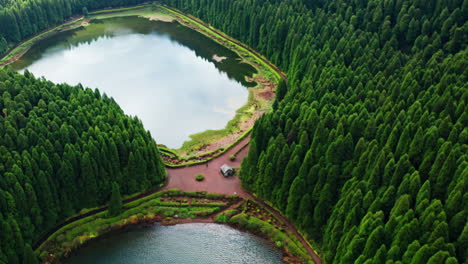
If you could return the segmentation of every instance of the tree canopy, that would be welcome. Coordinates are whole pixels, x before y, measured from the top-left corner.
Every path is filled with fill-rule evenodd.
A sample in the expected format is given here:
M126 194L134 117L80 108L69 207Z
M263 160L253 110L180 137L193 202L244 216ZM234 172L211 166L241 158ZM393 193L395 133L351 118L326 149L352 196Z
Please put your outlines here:
M11 263L33 263L34 256L29 245L33 245L41 234L68 217L81 211L81 209L105 205L114 193L113 213L118 211L119 189L125 195L155 188L166 179L164 165L160 158L156 144L137 118L126 116L113 99L101 94L96 90L63 84L57 85L43 79L38 79L28 72L22 75L11 70L0 70L0 182L0 262Z
M0 57L11 47L28 37L30 37L41 31L64 22L73 16L82 15L86 16L89 10L104 8L113 6L114 7L134 5L147 2L143 0L75 0L71 1L65 0L24 0L20 1L16 0L0 0Z
M280 84L274 110L255 123L249 157L243 162L240 175L244 186L275 205L311 239L317 241L327 263L466 263L468 158L467 65L468 1L464 0L384 0L313 0L267 0L165 0L164 2L196 16L256 49L285 71L288 77L287 88Z
M255 123L248 159L244 160L240 174L244 186L279 209L312 240L317 242L327 263L465 263L467 259L468 228L467 213L468 142L467 73L468 0L163 0L163 2L196 16L256 49L287 73L289 82L280 84L274 109ZM112 180L118 183L122 194L129 194L155 185L163 180L164 175L154 142L138 120L125 116L112 99L89 89L59 85L36 79L27 72L24 76L8 71L0 71L0 134L0 262L18 263L31 255L27 247L41 231L82 208L106 203L109 199ZM88 9L133 4L142 1L118 0L28 0L24 1L0 0L0 53L26 37L83 12L84 6Z

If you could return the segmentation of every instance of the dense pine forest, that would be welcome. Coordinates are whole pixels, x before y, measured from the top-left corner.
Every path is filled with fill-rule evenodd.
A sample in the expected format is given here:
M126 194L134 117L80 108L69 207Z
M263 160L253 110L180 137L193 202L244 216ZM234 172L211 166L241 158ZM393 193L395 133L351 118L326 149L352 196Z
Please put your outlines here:
M244 186L279 209L311 239L317 241L326 263L404 263L419 264L466 263L468 246L467 204L468 200L468 154L467 72L468 0L369 0L288 1L272 0L225 0L211 1L171 0L165 2L198 17L255 48L288 73L289 81L279 87L275 109L256 123L248 159L243 162L241 175Z
M468 262L468 110L467 45L468 27L468 0L162 0L167 4L198 17L256 49L287 73L289 81L280 83L274 108L255 124L248 158L243 163L240 174L244 187L282 211L317 247L326 263L360 263L459 264ZM40 233L82 208L101 205L108 201L114 180L124 196L160 184L165 176L154 142L138 120L125 116L113 100L93 90L54 84L34 77L27 72L24 76L7 70L0 70L0 241L0 263L30 263L31 245ZM24 0L0 0L0 54L23 39L89 9L136 4L140 0Z
M73 16L82 15L84 10L100 9L100 8L124 6L139 4L147 1L141 0L50 0L0 0L0 56L4 54L8 49L22 40L50 27L55 26L69 19Z
M61 221L85 208L90 208L106 204L110 198L113 186L118 186L123 194L131 194L145 190L153 189L165 180L165 171L154 141L138 119L126 116L117 104L110 98L90 89L84 89L80 86L59 85L37 78L26 72L24 76L9 70L0 70L0 151L0 263L33 263L31 246L40 235Z

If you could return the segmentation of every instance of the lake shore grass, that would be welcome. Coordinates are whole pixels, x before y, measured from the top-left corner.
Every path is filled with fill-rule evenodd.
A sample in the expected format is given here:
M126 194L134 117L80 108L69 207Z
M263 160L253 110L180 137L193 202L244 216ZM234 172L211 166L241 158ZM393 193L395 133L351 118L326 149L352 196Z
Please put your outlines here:
M28 51L33 45L39 41L49 37L60 32L75 29L82 26L85 21L84 17L76 17L60 25L44 31L39 33L28 39L20 43L10 50L4 57L0 59L0 67L3 67L16 61Z
M228 123L224 129L218 130L209 130L190 136L191 140L185 142L181 148L176 150L181 158L190 160L190 156L200 156L207 152L221 151L221 155L229 148L223 147L213 149L206 146L230 136L234 134L240 135L247 130L242 124L248 122L249 120L254 121L271 108L274 98L274 92L279 81L282 77L279 73L279 69L275 68L262 56L251 51L244 47L238 41L198 19L192 16L184 14L178 10L162 5L158 5L157 10L175 17L179 23L192 29L210 38L218 43L235 52L240 58L242 62L251 65L256 69L257 73L253 76L252 81L256 81L257 85L249 89L249 93L248 102L236 112L235 117ZM265 92L269 92L273 95L267 98L260 95ZM252 127L254 122L251 123L248 129ZM234 143L241 141L235 139Z
M103 19L109 17L117 16L121 13L126 16L131 15L132 12L135 12L135 15L139 15L141 13L135 11L148 8L148 5L139 5L137 6L121 8L106 9L90 12L88 17L81 16L77 16L70 19L62 24L50 28L40 32L25 40L21 42L4 55L0 60L0 67L3 67L16 61L28 51L33 45L42 40L61 32L75 29L87 25L90 19Z
M249 232L267 239L272 245L283 251L286 263L309 263L310 257L294 235L286 230L283 223L265 208L249 199L244 199L237 196L202 192L186 192L174 189L159 192L123 205L122 212L118 216L110 217L106 210L80 219L61 227L44 241L35 251L43 263L58 263L69 256L74 251L82 247L91 241L103 236L120 231L132 226L148 226L158 223L165 225L170 225L190 223L213 223L226 224L240 230Z
M221 155L233 145L237 144L252 127L256 119L271 108L274 98L274 94L278 81L283 77L281 72L263 57L236 40L196 18L169 7L154 3L127 7L98 10L90 12L88 17L76 17L56 27L46 30L19 44L0 60L0 67L7 65L17 60L29 50L35 43L58 33L88 25L92 19L103 19L121 16L138 16L153 20L168 22L175 21L200 33L210 38L216 42L235 52L240 58L242 62L253 66L257 72L250 81L258 82L256 86L249 89L248 101L244 106L237 110L235 116L228 123L224 129L216 130L209 130L192 135L188 141L184 142L182 147L173 151L182 162L172 163L165 158L166 164L171 167L199 164L210 160L201 161L198 157L203 156L209 157ZM165 152L162 152L164 158Z
M285 256L283 260L288 263L298 263L311 264L315 263L312 257L303 246L296 236L287 226L284 222L273 213L252 199L246 199L229 210L225 210L217 215L215 219L216 223L222 223L227 224L237 229L244 230L269 240L275 247L279 248L284 252Z

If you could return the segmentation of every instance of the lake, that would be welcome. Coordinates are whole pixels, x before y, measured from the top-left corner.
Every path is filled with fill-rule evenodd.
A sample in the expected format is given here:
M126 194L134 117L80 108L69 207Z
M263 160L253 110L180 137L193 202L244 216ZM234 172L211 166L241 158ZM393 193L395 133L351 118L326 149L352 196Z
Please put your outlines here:
M80 264L84 263L93 264L126 264L130 263L137 264L189 264L193 263L214 264L226 263L233 264L282 264L282 253L268 244L264 240L247 233L241 232L224 225L195 223L170 226L156 225L152 227L130 229L121 233L111 235L91 242L83 248L77 251L68 259L63 262L67 264Z
M241 63L237 54L199 33L175 22L171 23L150 20L138 17L116 17L100 20L92 20L89 26L59 33L34 45L20 60L12 64L13 68L19 71L27 69L36 76L43 76L51 81L75 85L81 83L84 87L96 88L111 97L121 106L125 113L139 118L159 144L164 144L171 148L180 148L190 135L210 129L222 129L234 117L236 110L246 104L248 97L248 88L256 84L245 81L245 76L251 76L256 72L253 67L245 63ZM228 58L219 62L213 56Z

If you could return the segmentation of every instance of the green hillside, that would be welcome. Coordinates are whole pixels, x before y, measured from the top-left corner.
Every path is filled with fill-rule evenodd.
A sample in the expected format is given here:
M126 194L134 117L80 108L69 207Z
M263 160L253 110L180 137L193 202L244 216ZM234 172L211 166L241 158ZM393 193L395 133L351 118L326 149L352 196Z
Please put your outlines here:
M466 263L468 238L467 209L468 160L467 65L468 1L419 0L351 1L334 0L326 1L233 0L203 1L174 0L166 2L198 17L255 48L288 73L288 87L279 88L276 108L256 123L248 159L243 162L241 175L244 186L279 209L313 240L317 241L326 263Z
M325 263L388 264L445 264L468 263L468 64L468 0L162 0L162 2L197 17L257 50L285 72L289 79L278 86L276 104L254 126L249 154L242 164L240 175L244 187L282 212L314 245ZM54 84L27 73L23 76L8 70L0 70L0 245L0 263L33 263L31 245L43 231L82 209L105 204L109 199L113 182L119 183L121 194L126 195L156 187L166 178L154 141L138 119L126 116L113 100L90 89ZM141 0L24 0L0 0L0 55L20 41L89 9L138 4Z
M122 194L126 195L155 188L165 180L166 174L154 141L138 119L126 116L117 104L110 98L95 91L78 86L58 85L35 77L28 73L24 75L8 70L0 70L0 148L0 263L31 263L26 261L30 247L39 237L43 233L61 221L85 208L91 208L106 204L110 197L113 182L119 184Z

